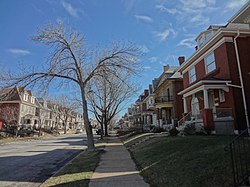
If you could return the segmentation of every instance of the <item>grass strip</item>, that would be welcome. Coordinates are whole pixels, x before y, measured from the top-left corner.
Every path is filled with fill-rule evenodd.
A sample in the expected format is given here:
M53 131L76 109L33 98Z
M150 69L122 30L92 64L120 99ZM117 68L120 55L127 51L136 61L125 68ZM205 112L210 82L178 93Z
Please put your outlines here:
M93 151L85 151L78 156L74 159L57 173L42 184L41 187L48 187L55 186L59 187L63 186L72 187L78 187L76 186L83 187L87 187L92 176L100 160L101 154L105 151L101 150L95 150Z

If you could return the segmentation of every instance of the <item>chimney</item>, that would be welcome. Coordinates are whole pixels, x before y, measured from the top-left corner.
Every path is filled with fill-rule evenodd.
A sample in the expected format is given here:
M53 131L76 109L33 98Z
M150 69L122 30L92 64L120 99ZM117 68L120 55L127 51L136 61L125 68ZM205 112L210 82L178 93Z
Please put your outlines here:
M163 67L165 73L166 72L169 70L169 65L167 65Z
M149 95L149 91L150 90L146 89L145 88L144 93L145 98Z
M183 62L185 62L185 57L184 56L180 56L179 58L178 56L179 65L182 65Z
M149 84L149 94L152 94L153 93L153 89L152 84Z

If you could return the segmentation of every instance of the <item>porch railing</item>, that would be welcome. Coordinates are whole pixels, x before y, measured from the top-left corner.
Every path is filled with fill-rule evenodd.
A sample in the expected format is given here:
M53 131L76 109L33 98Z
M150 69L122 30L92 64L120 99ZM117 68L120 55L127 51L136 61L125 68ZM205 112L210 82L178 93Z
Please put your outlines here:
M184 124L185 121L190 121L192 116L192 113L190 112L188 113L181 118L177 123L177 125L178 127Z
M172 102L173 101L173 97L171 96L162 96L164 97L159 97L155 98L155 103L159 103L168 102Z
M250 138L248 132L249 129L246 129L239 135L232 140L224 149L225 151L230 152L231 159L232 171L233 176L234 186L249 185L250 169Z
M216 108L215 112L215 116L216 118L231 117L233 116L232 108Z

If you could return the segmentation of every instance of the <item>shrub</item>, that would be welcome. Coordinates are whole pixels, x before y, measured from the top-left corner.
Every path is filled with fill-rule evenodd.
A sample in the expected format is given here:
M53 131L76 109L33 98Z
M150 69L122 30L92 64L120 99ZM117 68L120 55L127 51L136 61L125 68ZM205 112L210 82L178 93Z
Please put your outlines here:
M193 135L197 132L196 131L195 123L188 123L190 124L186 124L184 128L184 133L189 135Z
M173 127L173 128L169 130L169 132L170 136L174 136L178 135L179 131L175 128L177 127Z
M151 131L151 132L156 133L166 132L165 131L162 127L154 127Z

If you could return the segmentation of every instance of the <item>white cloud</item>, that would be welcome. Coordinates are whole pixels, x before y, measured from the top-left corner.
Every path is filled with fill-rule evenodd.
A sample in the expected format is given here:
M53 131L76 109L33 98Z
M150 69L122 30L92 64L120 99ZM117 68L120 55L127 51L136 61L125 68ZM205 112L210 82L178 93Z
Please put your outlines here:
M180 0L183 6L183 9L187 10L194 11L197 9L208 8L206 7L212 6L216 4L216 1L214 0Z
M70 15L74 17L78 17L78 13L77 9L72 6L71 4L64 1L61 1L61 3L64 8Z
M206 15L212 15L210 14L219 8L215 6L216 4L216 0L180 0L180 6L179 6L181 14L178 14L179 18L182 21L186 22L187 19L189 23L193 23L195 25L208 25L210 21L209 17Z
M152 22L153 20L151 17L143 15L135 15L135 17L138 21L139 20L146 22Z
M159 38L160 41L165 41L170 35L171 34L172 34L174 38L175 37L177 36L177 32L172 28L168 29L167 29L162 32L155 32L155 36L158 38Z
M186 38L180 41L177 46L185 46L189 48L194 48L196 45L195 38L193 37L189 38Z
M144 66L143 69L151 69L151 67L149 66Z
M15 49L12 48L10 49L7 50L7 51L15 55L20 56L25 56L31 54L31 52L27 50L19 49L13 48Z
M168 8L163 5L157 5L154 7L162 12L166 12L170 14L174 14L178 13L178 10L175 8Z
M232 1L228 1L226 5L226 8L231 9L236 9L241 7L249 0L230 0Z
M143 53L148 53L150 51L146 45L143 45L139 46L139 47Z
M202 14L198 14L194 16L190 19L190 22L195 23L197 23L199 25L208 24L209 22L209 18L204 17Z
M140 4L142 3L140 2L144 0L122 0L122 2L125 7L125 12L127 13L132 11Z
M32 5L35 11L39 13L43 13L43 11L35 6L36 5Z
M159 59L156 57L150 57L149 60L152 64L153 63L157 61Z

